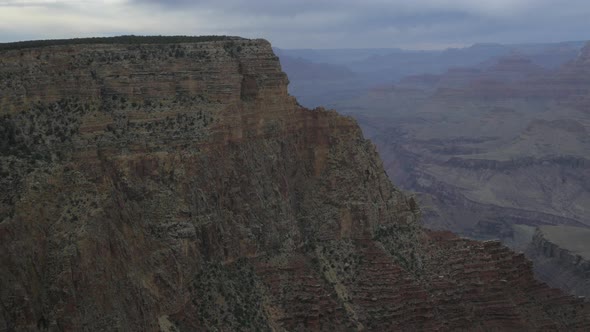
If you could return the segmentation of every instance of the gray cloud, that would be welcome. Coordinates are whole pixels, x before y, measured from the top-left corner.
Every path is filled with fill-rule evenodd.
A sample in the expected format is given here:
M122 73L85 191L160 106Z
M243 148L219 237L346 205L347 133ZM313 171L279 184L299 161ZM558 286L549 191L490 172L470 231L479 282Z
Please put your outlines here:
M389 47L432 48L484 42L533 42L588 39L590 3L585 0L471 0L301 0L166 0L114 0L92 1L60 0L0 0L0 42L28 38L57 38L98 35L127 34L222 34L267 38L276 46L287 48Z

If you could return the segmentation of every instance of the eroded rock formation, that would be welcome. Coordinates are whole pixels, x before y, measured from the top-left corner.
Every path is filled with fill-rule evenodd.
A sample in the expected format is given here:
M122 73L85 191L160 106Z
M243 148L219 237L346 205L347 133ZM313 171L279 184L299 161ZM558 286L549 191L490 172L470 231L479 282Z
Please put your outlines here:
M559 287L579 296L590 297L590 229L567 226L544 226L536 229L531 243L527 249L527 254L532 258L535 263L534 270L541 280L544 280L554 287Z
M287 78L266 40L223 39L186 43L58 45L0 52L1 171L0 188L0 329L5 330L226 330L358 330L553 329L586 330L590 328L590 305L582 300L567 296L533 279L529 262L495 242L484 243L461 239L446 233L426 233L419 227L419 206L390 183L373 145L363 138L357 123L332 111L303 109L287 92Z

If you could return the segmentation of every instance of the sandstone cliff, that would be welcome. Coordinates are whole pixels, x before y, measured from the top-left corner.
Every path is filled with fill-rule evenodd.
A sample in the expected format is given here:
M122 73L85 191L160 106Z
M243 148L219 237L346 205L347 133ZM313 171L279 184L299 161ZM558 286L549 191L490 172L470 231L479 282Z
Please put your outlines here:
M414 201L391 185L373 145L364 139L356 123L331 111L303 109L287 92L287 78L267 41L225 38L186 43L54 45L3 50L0 54L0 196L0 330L225 330L331 330L580 329L590 329L590 306L534 280L529 262L495 242L482 243L458 238L446 233L424 233L418 223L419 209Z

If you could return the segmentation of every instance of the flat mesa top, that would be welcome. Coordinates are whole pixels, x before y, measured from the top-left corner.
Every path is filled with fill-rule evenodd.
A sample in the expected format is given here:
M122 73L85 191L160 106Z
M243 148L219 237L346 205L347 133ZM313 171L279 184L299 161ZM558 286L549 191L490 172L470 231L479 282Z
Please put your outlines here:
M184 43L206 42L217 41L246 40L245 38L230 36L141 36L129 35L127 36L103 37L64 39L36 40L5 43L0 43L0 51L5 50L18 50L22 49L52 46L74 45L93 44L161 44Z
M584 228L569 226L541 226L540 229L546 239L564 249L581 256L586 260L590 260L590 228Z

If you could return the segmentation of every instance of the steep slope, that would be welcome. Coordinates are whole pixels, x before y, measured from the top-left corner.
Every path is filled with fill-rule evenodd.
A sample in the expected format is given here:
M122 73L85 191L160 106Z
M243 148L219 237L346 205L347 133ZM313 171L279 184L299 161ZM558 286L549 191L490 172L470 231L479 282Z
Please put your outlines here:
M287 78L267 41L232 38L209 38L190 42L58 44L11 49L7 45L0 55L1 166L0 195L0 330L15 330L250 330L524 329L590 329L590 306L535 281L527 260L496 243L483 243L455 238L451 234L424 233L418 223L419 209L414 201L392 186L371 143L364 139L356 123L331 111L303 109L287 92Z
M535 261L534 271L542 280L546 280L550 285L564 289L581 296L590 297L590 229L567 226L542 226L535 230L532 242L527 249L527 254Z

